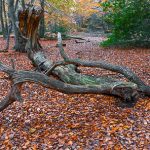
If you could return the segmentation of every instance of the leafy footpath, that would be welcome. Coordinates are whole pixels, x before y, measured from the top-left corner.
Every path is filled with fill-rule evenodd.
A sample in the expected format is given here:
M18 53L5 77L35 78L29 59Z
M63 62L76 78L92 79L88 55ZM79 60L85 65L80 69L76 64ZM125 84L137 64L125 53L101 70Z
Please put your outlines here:
M117 98L109 96L89 94L78 94L70 95L64 94L42 87L37 84L29 83L24 83L22 90L22 95L24 99L24 103L15 102L0 114L0 149L9 150L9 149L48 150L91 150L112 149L116 150L125 149L131 149L146 150L150 149L150 125L150 98L140 98L135 104L126 104L122 102ZM89 60L104 60L114 64L124 65L130 68L143 80L150 85L150 53L149 49L125 49L109 48L105 49L98 46L98 42L104 38L93 38L89 38L92 42L80 43L75 43L75 40L64 41L67 45L65 49L69 56L73 58L79 58ZM12 50L13 42L11 38L11 47L8 53L0 53L0 60L5 64L11 66L11 59L15 60L16 69L21 70L34 70L34 68L28 59L26 54L17 53ZM48 57L55 61L61 59L57 48L55 47L56 41L43 41L41 43L44 49L43 51L46 55ZM106 75L111 75L117 77L124 81L123 77L109 71L101 69L80 68L85 74ZM6 95L9 90L10 84L6 79L0 79L0 99L1 98ZM5 47L5 42L0 38L0 48ZM0 73L0 78L1 78L7 75Z

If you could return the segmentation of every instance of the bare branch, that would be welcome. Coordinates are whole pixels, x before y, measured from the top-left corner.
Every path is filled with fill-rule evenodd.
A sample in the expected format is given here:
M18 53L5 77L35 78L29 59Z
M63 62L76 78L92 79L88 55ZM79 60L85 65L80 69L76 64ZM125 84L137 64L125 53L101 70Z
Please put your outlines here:
M15 72L13 76L13 80L15 84L26 82L34 82L40 84L45 87L53 89L67 94L79 94L84 93L82 94L89 93L94 93L101 94L99 93L115 95L122 97L126 99L127 97L125 96L127 91L128 91L129 95L131 96L127 98L133 98L135 93L136 93L137 87L135 84L129 83L122 83L124 82L107 84L95 85L73 85L65 83L56 79L52 77L49 77L41 73L28 71L17 71L19 72ZM120 90L123 90L121 93ZM127 90L125 93L125 89Z
M20 90L22 84L15 84L17 85L13 85L9 93L4 99L0 101L0 111L4 110L6 108L14 102L16 101L23 102L21 95Z
M65 61L79 66L90 67L95 67L109 70L115 72L122 74L130 81L138 85L139 89L147 95L150 95L150 86L146 85L137 75L128 68L127 67L114 65L108 63L103 61L85 61L78 59L69 59L69 58L65 52L63 48L62 43L61 33L58 33L58 44L60 53L64 60Z
M64 60L67 61L69 60L69 58L65 52L63 48L62 42L61 33L59 31L57 36L58 38L58 45L60 52L61 55Z
M15 70L15 63L14 59L11 59L12 68Z
M136 99L138 98L137 85L129 82L124 83L126 82L108 82L100 84L78 85L74 85L66 83L63 82L52 77L48 77L47 75L41 73L29 71L16 71L13 69L4 65L1 62L0 67L0 71L7 73L10 77L10 80L12 80L13 85L9 93L0 103L0 111L4 110L7 107L15 101L23 102L22 101L21 95L20 93L22 84L25 82L32 82L40 84L45 87L52 89L68 94L93 94L108 94L118 96L124 99L125 100L131 100Z

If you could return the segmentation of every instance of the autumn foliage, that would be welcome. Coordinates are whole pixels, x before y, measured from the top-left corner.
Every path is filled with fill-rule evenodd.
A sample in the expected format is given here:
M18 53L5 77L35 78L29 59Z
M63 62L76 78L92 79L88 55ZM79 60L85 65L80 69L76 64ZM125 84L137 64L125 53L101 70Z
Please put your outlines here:
M79 94L69 95L54 91L32 83L24 83L22 91L22 95L25 100L23 104L16 102L5 110L0 113L0 149L32 149L36 150L41 149L75 149L79 150L86 149L91 149L95 150L104 149L128 149L126 148L135 149L148 149L149 135L149 124L150 98L140 98L138 102L132 105L123 103L117 98L96 94ZM149 61L149 50L143 49L132 49L124 50L113 48L115 49L108 49L100 48L98 45L99 40L104 40L104 37L88 37L92 42L75 44L75 40L64 41L67 45L66 50L70 57L75 58L77 57L88 60L94 60L105 59L110 62L115 64L126 65L136 72L147 84L150 84L149 76L150 68L148 67ZM12 38L9 52L4 54L1 53L0 58L2 62L10 66L11 66L11 59L15 59L15 66L17 70L32 70L34 69L26 54L19 53L12 50L13 44L13 40ZM44 53L53 60L60 60L61 58L56 47L56 41L40 41L44 49ZM105 75L109 75L113 73L102 69L79 68L86 74ZM0 86L0 97L5 96L10 87L10 83L5 79L1 79ZM4 46L5 42L0 38L0 44ZM5 78L6 74L0 74L0 78ZM124 77L118 76L119 79ZM49 47L53 47L51 51ZM116 76L115 72L112 76Z

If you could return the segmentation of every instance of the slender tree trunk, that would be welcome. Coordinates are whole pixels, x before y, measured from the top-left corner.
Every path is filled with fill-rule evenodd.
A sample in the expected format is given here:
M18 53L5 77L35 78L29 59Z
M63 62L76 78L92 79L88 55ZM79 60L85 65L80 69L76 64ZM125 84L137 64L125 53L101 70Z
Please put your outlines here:
M15 7L15 13L18 7L19 0L16 0Z
M0 0L0 16L1 26L2 28L3 38L6 38L6 32L4 23L3 10L4 10L3 6L3 2L4 1Z
M10 15L9 17L10 12L9 14L8 12L8 18L6 14L5 4L5 0L3 0L3 4L4 12L5 22L7 23L5 23L7 34L7 40L6 47L2 50L0 52L7 52L9 48L10 35L12 31L12 21ZM16 0L15 9L15 13L16 11L18 6L19 0ZM9 26L7 22L9 18Z
M40 22L39 31L39 35L42 39L44 37L45 31L45 23L44 14L41 18ZM44 12L44 8L45 4L44 1L46 0L40 0L41 7L43 10Z
M24 38L22 36L19 30L17 20L15 13L14 2L14 0L8 0L8 11L10 19L11 20L14 32L15 40L15 44L14 48L16 51L25 52L25 48L26 42L27 40Z
M15 49L18 50L19 48L19 32L17 26L16 22L17 24L17 20L15 14L14 4L14 0L8 0L8 11L10 19L12 23L14 32L15 40Z
M25 1L23 0L21 0L22 9L24 10L25 8Z
M3 14L4 18L5 30L5 37L7 37L8 33L8 20L6 12L6 10L5 5L6 7L5 3L6 5L5 0L3 0L3 12L4 16Z

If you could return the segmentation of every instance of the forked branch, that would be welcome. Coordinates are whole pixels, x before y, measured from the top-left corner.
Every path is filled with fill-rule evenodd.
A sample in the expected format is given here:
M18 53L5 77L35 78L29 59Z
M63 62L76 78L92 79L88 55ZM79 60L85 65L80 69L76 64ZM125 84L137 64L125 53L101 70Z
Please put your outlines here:
M80 66L89 67L95 67L104 69L119 73L123 75L130 81L136 84L139 88L139 90L147 95L150 95L150 86L146 85L135 73L128 68L123 66L119 66L108 63L104 61L86 61L78 59L70 59L65 52L62 45L62 40L61 35L62 34L58 33L58 44L60 53L65 62L69 64L72 64Z
M113 65L106 62L100 61L85 61L77 59L70 59L65 52L63 48L62 43L61 35L62 34L58 33L58 44L61 56L65 60L54 63L47 59L43 53L39 52L34 52L32 51L28 52L29 59L33 62L34 66L38 67L43 73L32 71L19 71L15 70L15 67L11 68L7 66L0 63L0 71L6 73L9 77L10 81L12 82L12 86L10 91L8 95L0 102L0 112L6 108L15 101L22 102L21 94L21 87L23 83L28 82L32 82L40 84L45 87L64 93L69 94L104 94L117 96L126 101L131 101L137 99L139 95L139 91L147 95L150 95L150 87L147 85L140 79L129 69L125 67ZM76 71L76 69L78 66L102 68L119 73L125 76L130 82L125 82L117 80L112 78L106 77L98 77L81 74ZM51 75L50 77L47 75ZM55 78L57 75L57 79Z

